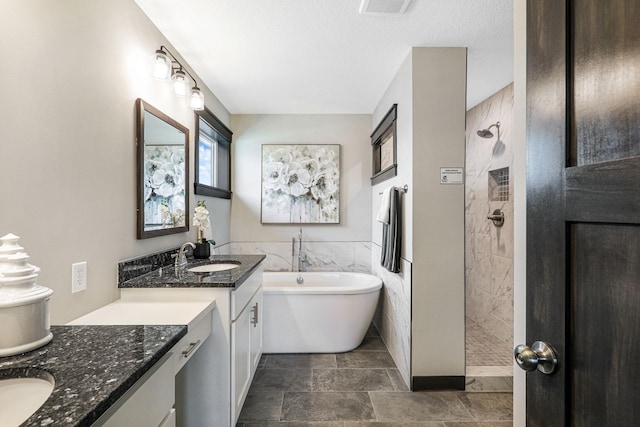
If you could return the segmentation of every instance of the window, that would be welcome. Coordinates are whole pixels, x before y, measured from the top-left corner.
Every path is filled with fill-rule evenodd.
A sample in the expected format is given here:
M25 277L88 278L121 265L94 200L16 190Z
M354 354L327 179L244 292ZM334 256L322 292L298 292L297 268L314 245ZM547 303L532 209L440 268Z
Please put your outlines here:
M231 146L232 132L206 108L205 110L196 112L196 134L198 135L197 148L195 155L195 194L230 199L231 197Z

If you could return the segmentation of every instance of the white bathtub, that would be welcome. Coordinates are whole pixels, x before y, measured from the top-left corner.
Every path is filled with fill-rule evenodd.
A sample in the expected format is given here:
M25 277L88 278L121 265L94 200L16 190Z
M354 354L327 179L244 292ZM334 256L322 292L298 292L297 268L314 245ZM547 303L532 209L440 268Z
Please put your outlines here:
M263 353L333 353L350 351L361 343L371 323L377 304L382 282L380 278L366 274L342 272L338 273L314 272L295 273L291 272L264 272L263 277L264 294L263 325ZM300 274L305 282L300 285L295 281Z

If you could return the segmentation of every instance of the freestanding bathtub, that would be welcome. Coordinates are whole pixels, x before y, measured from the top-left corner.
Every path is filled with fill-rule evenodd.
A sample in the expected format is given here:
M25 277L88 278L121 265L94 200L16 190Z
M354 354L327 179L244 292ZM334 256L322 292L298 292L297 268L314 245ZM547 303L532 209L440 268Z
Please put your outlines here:
M361 343L372 321L375 312L382 283L380 278L367 274L343 272L336 273L316 272L264 272L263 277L264 294L263 325L263 353L333 353L350 351ZM301 276L304 280L302 284L298 284L296 279Z

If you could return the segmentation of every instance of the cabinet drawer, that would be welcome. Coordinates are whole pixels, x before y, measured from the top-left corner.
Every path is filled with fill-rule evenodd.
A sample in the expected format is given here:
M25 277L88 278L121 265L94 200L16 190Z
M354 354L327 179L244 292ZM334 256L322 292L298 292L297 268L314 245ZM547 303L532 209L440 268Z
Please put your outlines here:
M236 289L231 292L231 321L235 320L249 302L255 293L260 287L263 281L263 267L261 263L252 274Z
M175 368L175 373L177 373L195 353L206 339L210 336L212 329L212 312L210 311L196 323L190 326L187 333L176 345L173 350L174 354Z

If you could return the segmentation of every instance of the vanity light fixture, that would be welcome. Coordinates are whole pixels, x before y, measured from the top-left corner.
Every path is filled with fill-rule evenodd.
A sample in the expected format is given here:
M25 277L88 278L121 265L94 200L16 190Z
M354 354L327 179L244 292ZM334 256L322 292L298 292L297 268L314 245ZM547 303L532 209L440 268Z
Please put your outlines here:
M179 96L186 96L188 89L188 84L187 75L192 79L194 84L191 90L190 107L195 110L204 110L204 95L201 90L197 85L195 78L187 71L177 59L164 45L155 51L153 63L153 75L155 79L162 80L170 80L173 82L174 92Z
M173 84L175 94L179 96L185 96L188 91L188 85L186 73L181 69L174 71L171 77Z
M194 86L191 90L191 98L190 103L191 107L195 110L204 110L204 96L201 90L196 86Z
M153 77L158 80L165 80L169 79L171 75L172 65L171 60L165 52L161 50L156 50L153 59Z

